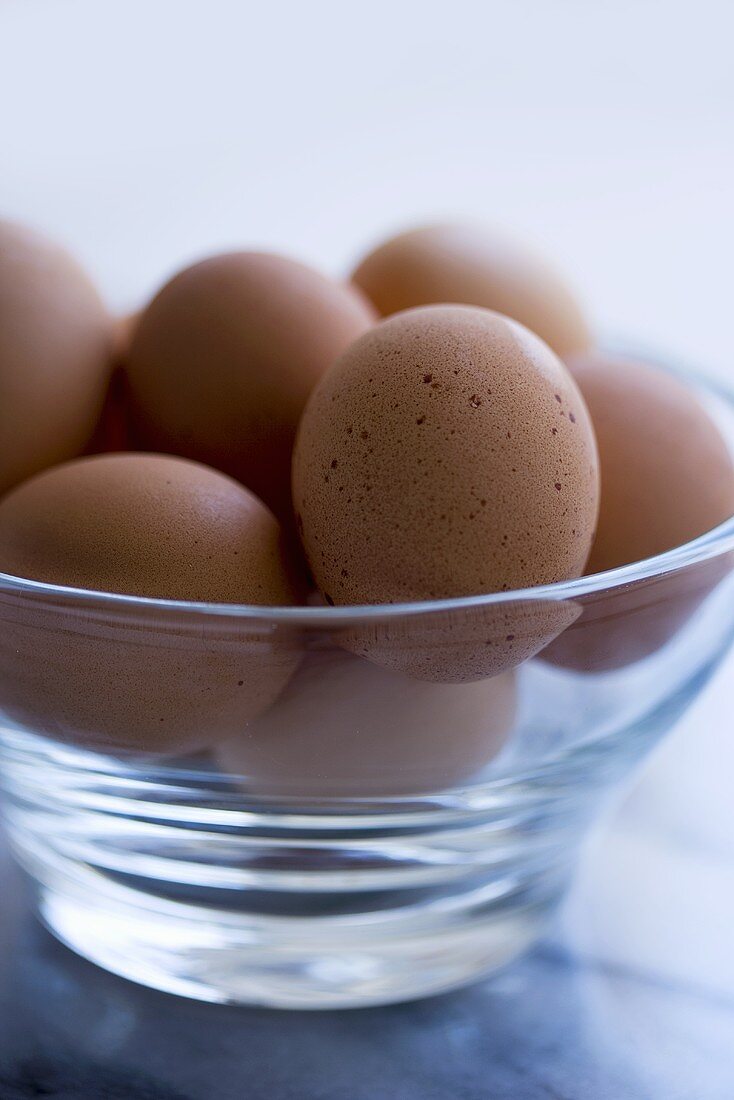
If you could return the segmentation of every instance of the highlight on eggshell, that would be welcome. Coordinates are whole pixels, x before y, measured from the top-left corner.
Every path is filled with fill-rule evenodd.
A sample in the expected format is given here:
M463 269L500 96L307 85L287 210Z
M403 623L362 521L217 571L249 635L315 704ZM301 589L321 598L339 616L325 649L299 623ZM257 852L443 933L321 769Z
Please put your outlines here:
M200 460L231 475L254 491L286 523L290 522L290 472L292 448L299 418L310 392L337 356L374 322L374 311L358 289L331 279L294 260L265 253L241 252L211 257L180 272L163 287L142 314L136 326L126 364L133 427L139 446Z
M111 371L112 321L99 293L84 270L65 249L32 230L12 222L0 221L0 495L39 471L80 454L92 438L102 410Z
M296 604L300 597L280 527L268 509L246 489L218 471L178 458L145 453L82 458L38 475L0 500L0 571L49 584L169 600L256 604L265 607ZM242 622L234 631L220 624L151 615L144 625L109 606L103 614L40 609L30 595L6 612L0 654L0 684L5 712L55 737L100 747L165 752L191 751L230 736L274 701L298 662L297 651L286 633L275 634L264 623Z
M454 303L484 307L511 317L533 331L562 357L591 347L592 337L588 321L575 295L561 275L539 254L517 241L481 226L448 224L415 228L391 238L370 252L355 269L351 280L368 296L382 317L420 305Z

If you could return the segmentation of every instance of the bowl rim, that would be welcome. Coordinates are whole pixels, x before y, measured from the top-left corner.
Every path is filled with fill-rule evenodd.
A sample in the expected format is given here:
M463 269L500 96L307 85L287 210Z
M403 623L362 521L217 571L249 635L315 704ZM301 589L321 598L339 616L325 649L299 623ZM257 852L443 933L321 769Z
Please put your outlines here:
M605 571L570 580L512 590L461 597L377 604L328 606L277 606L178 600L133 595L50 584L0 572L0 594L45 596L49 599L107 608L111 613L115 609L146 610L164 615L173 613L242 620L257 620L321 627L347 622L379 620L441 612L453 612L523 601L565 601L668 575L734 549L734 518L733 514L718 526L688 542L657 555ZM606 354L629 357L658 368L686 383L694 383L696 388L722 400L734 408L734 389L706 371L691 368L676 357L647 349L636 343L615 340L599 343Z

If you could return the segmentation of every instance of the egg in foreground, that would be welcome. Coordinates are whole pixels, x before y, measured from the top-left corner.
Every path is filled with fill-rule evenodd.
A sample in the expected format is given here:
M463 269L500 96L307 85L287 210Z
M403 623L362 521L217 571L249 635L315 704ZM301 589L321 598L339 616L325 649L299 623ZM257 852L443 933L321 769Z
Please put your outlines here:
M589 554L596 522L599 486L596 444L583 400L562 362L536 337L517 323L492 312L459 305L411 310L381 322L349 348L318 385L303 415L294 457L294 505L301 538L314 577L328 603L375 604L445 599L524 588L580 576ZM511 609L478 609L463 639L447 631L445 648L434 636L428 653L421 655L421 623L408 641L367 625L350 639L351 648L391 667L449 681L491 674L509 666L516 639ZM527 656L566 625L575 612L560 607L557 624L541 608L537 645L529 638L527 608L519 609L525 641L517 648ZM505 632L497 637L494 629L501 620ZM469 672L461 674L462 652ZM504 648L487 644L504 638Z
M0 680L4 710L33 730L99 747L157 752L188 752L232 735L275 700L298 660L287 634L277 635L263 622L224 619L170 608L137 608L130 604L45 597L30 590L6 612L0 658ZM226 476L195 463L157 455L128 454L86 458L54 468L25 483L0 502L0 571L48 584L167 600L279 605L297 603L298 595L277 521L257 498Z
M382 322L356 342L334 365L312 396L301 422L294 459L294 502L304 547L314 575L328 602L336 604L384 603L474 595L542 584L577 576L583 571L594 534L599 492L596 446L584 402L568 372L548 348L523 326L488 311L458 305L411 310Z

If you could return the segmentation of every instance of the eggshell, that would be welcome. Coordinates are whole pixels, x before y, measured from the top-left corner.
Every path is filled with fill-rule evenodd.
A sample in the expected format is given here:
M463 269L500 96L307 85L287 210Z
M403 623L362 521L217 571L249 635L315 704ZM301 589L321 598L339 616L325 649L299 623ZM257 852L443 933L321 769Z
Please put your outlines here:
M642 362L596 353L570 360L569 366L588 406L597 438L603 481L598 527L586 572L595 573L660 554L704 534L734 514L734 467L731 454L714 423L689 388L662 371Z
M0 221L0 493L46 467L80 454L93 434L105 396L111 365L111 322L101 298L85 273L65 250L22 226Z
M362 624L347 628L337 636L346 648L391 670L404 673L422 681L461 684L491 677L517 666L541 651L577 619L580 609L573 600L519 600L447 610L433 610L396 617L376 618L367 625Z
M302 419L294 459L294 501L303 544L316 581L330 603L382 603L461 596L526 587L580 575L592 542L598 504L598 470L594 438L583 401L566 368L538 338L515 322L488 311L455 305L412 310L383 322L359 339L335 364L313 394Z
M260 620L236 622L195 616L105 605L90 610L85 603L34 599L30 592L16 605L5 605L0 664L0 697L6 712L32 729L65 739L112 748L133 748L152 752L191 751L232 735L274 700L299 659L290 640ZM271 513L248 491L224 475L197 464L163 456L134 454L91 457L44 472L12 492L0 504L0 571L50 584L166 599L274 605L292 604L298 595L283 555L281 530Z
M701 605L734 569L734 555L727 553L677 570L575 598L579 613L575 622L542 652L541 659L551 664L582 673L601 673L615 671L654 655L681 632Z
M398 235L371 252L358 266L352 277L383 316L416 306L434 303L460 303L488 308L507 315L527 326L561 356L586 348L592 343L589 328L579 304L561 276L540 257L522 245L476 226L438 225L415 229Z
M515 687L512 673L471 685L423 684L337 650L309 654L272 708L251 724L243 734L219 747L218 760L223 769L244 777L245 788L263 793L345 797L396 796L428 792L468 782L500 751L512 727L515 713Z
M734 514L734 467L728 446L692 391L671 376L645 363L598 352L571 359L569 365L589 408L597 437L602 475L602 489L599 522L586 573L595 573L655 556L702 535ZM543 655L545 659L582 671L605 671L637 661L656 651L681 629L705 597L731 569L730 556L720 556L696 566L586 598L581 620Z
M373 322L373 310L358 292L288 258L256 253L235 253L213 257L186 269L165 285L141 316L134 335L127 364L134 429L142 446L195 458L231 474L259 495L282 518L290 517L290 468L292 445L298 421L311 389L338 354Z

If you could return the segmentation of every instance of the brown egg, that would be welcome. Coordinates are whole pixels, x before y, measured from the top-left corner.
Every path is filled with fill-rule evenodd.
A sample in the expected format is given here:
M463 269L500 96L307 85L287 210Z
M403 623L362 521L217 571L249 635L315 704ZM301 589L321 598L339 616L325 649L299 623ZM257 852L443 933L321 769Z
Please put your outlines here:
M517 666L537 654L575 621L581 611L572 600L526 599L446 610L442 609L390 617L377 617L367 627L363 624L348 627L335 636L344 647L386 668L409 675L421 681L455 684L468 683L494 676Z
M0 494L42 469L81 453L94 431L103 404L110 371L111 321L98 293L85 273L65 250L22 226L0 221Z
M407 308L434 303L460 303L492 309L519 321L538 335L560 356L589 347L591 340L588 324L576 299L560 276L541 258L517 243L492 234L479 226L439 225L415 229L396 236L373 251L360 263L352 277L384 317Z
M680 569L589 594L575 599L579 614L574 623L541 653L542 660L557 666L585 673L599 673L613 671L652 656L681 632L703 602L734 568L734 555L727 553Z
M734 464L729 450L720 433L691 390L671 376L647 364L595 352L569 361L569 366L586 401L597 437L603 482L598 526L586 573L595 573L660 554L704 534L734 514Z
M272 708L258 718L242 734L218 748L218 760L223 769L244 777L247 789L274 794L356 797L407 795L433 791L468 782L501 750L514 722L515 689L513 672L480 683L461 685L420 683L338 650L310 653Z
M577 576L582 572L593 537L599 495L596 448L583 400L565 367L537 337L513 321L485 310L456 306L414 309L383 322L359 339L335 364L313 394L302 419L294 459L294 500L305 550L314 575L327 600L336 604L379 603L460 596L519 588Z
M162 289L142 315L134 335L127 365L134 425L141 445L198 459L231 474L258 494L282 519L291 515L289 483L292 446L298 421L310 391L338 354L373 323L373 311L357 290L330 280L296 261L255 252L215 256L181 272Z
M734 467L728 447L694 393L671 376L643 362L596 352L572 359L569 364L589 409L597 437L602 475L602 492L598 526L586 573L596 573L657 555L700 536L734 514ZM552 662L585 671L601 671L623 666L655 652L680 629L710 591L732 567L727 557L585 599L583 617L543 655Z
M232 735L273 701L298 662L291 644L262 621L208 619L104 604L93 610L72 600L35 600L32 593L3 615L4 635L0 655L0 698L6 711L38 732L105 747L187 752ZM0 504L0 571L51 584L163 599L277 605L294 603L298 595L283 555L281 530L271 513L248 491L224 475L194 463L155 455L129 454L87 458L46 471L13 491Z

